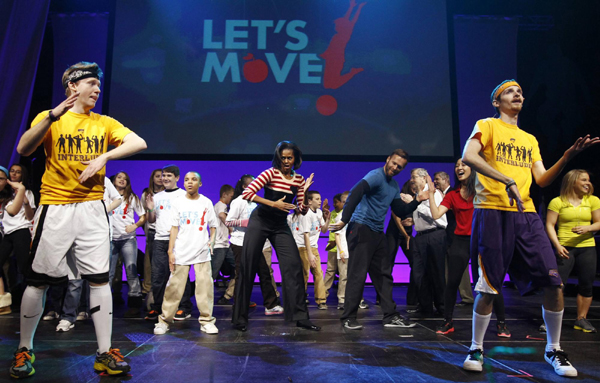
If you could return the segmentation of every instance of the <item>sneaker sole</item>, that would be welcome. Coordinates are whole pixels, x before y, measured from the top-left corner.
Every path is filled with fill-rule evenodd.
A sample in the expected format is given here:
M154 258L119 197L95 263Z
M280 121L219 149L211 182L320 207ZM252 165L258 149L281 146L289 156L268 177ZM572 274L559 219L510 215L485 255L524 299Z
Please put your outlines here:
M35 370L32 366L32 370L29 374L25 375L16 375L11 372L10 375L12 378L19 379L26 378L30 377L35 374Z
M596 332L595 328L594 330L589 330L579 326L574 326L574 329L582 331L586 333L594 333Z
M578 374L576 369L573 368L573 370L562 371L562 373L554 369L555 373L560 376L573 377L577 377ZM546 355L544 355L544 359L553 367L552 362Z
M187 315L184 317L174 317L173 319L176 321L183 321L187 319L191 318L191 315Z
M416 323L413 323L409 325L398 325L390 323L386 323L388 324L384 324L384 327L393 328L412 328L416 326Z
M201 326L200 330L203 332L204 332L210 335L214 335L218 334L218 330L215 332L211 332L207 331L204 327Z
M442 331L436 331L436 335L437 334L445 335L451 333L455 331L454 328L452 328L444 332Z
M497 335L498 337L507 338L511 338L511 334L498 333Z
M467 371L476 372L482 372L483 369L483 365L479 365L473 364L474 365L463 363L463 369Z
M282 312L265 312L266 317L267 316L277 315L281 315L284 313Z
M363 328L362 324L361 326L348 326L344 325L344 328L351 330L359 330Z
M74 328L74 326L72 326L66 329L57 329L56 332L67 332Z
M94 366L94 370L98 373L106 372L110 375L117 375L126 374L132 369L128 368L127 370L120 370L122 371L117 370L113 370L107 366L101 363L95 361Z

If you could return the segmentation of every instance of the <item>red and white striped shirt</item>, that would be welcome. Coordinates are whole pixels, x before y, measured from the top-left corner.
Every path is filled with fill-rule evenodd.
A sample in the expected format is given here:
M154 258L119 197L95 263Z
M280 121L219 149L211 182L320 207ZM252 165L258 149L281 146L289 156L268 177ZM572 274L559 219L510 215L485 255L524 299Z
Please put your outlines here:
M290 179L285 178L280 170L273 168L269 168L261 173L254 181L252 181L244 191L242 195L243 199L253 201L256 196L256 193L264 187L265 189L265 198L273 200L273 199L277 193L282 193L291 195L290 201L293 199L293 195L297 195L296 202L297 206L300 211L304 210L304 195L305 181L303 176L294 172L293 177ZM288 198L286 198L286 202L292 203L288 202ZM272 190L272 194L268 192Z

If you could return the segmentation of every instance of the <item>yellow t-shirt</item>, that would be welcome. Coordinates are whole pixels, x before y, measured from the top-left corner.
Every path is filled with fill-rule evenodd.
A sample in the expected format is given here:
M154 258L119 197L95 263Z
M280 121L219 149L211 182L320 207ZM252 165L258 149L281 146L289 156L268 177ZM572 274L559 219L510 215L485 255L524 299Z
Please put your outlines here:
M330 224L334 224L336 221L336 217L341 214L343 210L339 212L334 211L336 210L331 210L330 213ZM331 241L335 242L335 232L330 231L328 241L331 242ZM333 249L327 250L330 252L337 252L337 245L332 248Z
M530 188L532 181L532 164L542 160L539 150L538 142L534 136L521 130L518 126L506 123L497 118L478 120L469 139L478 139L482 145L482 153L486 162L501 173L515 180L524 204L525 212L536 212L530 194ZM518 211L516 203L511 206L503 183L478 173L476 181L476 194L473 201L475 208L492 209L510 211Z
M41 195L40 205L54 205L75 203L94 200L99 200L103 199L105 168L82 184L78 182L78 177L86 167L81 161L89 161L96 158L107 151L108 145L119 146L125 136L132 132L117 121L109 117L91 112L87 114L80 114L69 111L59 119L59 121L52 123L43 140L46 157L45 173L42 178ZM36 116L31 125L33 127L49 114L47 110Z
M589 196L585 195L580 206L575 207L568 201L564 201L559 197L554 198L548 206L548 210L558 213L558 218L557 223L558 227L557 236L561 245L567 247L595 247L594 232L589 232L581 235L573 232L571 229L577 226L587 226L592 224L592 212L600 208L600 199L594 195Z

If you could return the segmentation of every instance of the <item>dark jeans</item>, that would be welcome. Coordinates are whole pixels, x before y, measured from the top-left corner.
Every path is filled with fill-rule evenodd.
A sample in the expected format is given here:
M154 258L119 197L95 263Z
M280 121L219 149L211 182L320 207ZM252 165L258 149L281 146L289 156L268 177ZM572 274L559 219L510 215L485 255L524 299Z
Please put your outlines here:
M222 266L224 262L227 262L231 267L234 271L236 266L235 257L231 247L226 248L215 248L212 255L211 263L212 275L212 279L215 280L218 276Z
M168 250L169 240L157 240L155 239L153 243L152 260L151 258L152 270L152 292L154 301L151 305L151 310L154 310L160 313L162 309L162 304L166 287L170 274L168 255ZM191 283L188 277L184 294L180 302L178 310L182 310L187 313L190 313L192 309L192 304L190 299L192 292Z
M266 309L271 309L280 303L275 290L274 290L269 267L263 255L258 262L258 273L261 291L263 296L263 303ZM242 257L243 251L243 247L231 245L235 260L236 282L236 290L237 288L237 277L241 272Z
M266 239L270 241L277 254L279 262L282 280L282 290L285 319L289 321L309 319L307 305L305 299L306 290L305 289L302 264L297 246L287 223L285 217L276 217L270 212L257 208L252 212L244 239L241 259L240 272L236 277L235 294L232 322L237 325L245 325L248 321L249 304L254 281L261 259L266 263L262 250ZM272 286L269 278L268 284Z
M372 282L380 299L380 305L384 315L383 322L388 324L394 316L399 315L396 309L396 305L392 296L393 290L392 265L390 258L387 239L384 233L372 231L368 226L353 222L349 222L347 230L348 253L349 251L348 262L347 282L343 313L341 317L342 321L348 318L356 318L359 305L363 295L364 286L368 272Z
M438 311L443 312L443 300L445 285L445 258L447 249L446 244L446 234L444 229L437 229L439 230L422 234L418 232L411 245L413 256L413 269L415 281L418 287L418 298L423 314L432 314L434 304Z

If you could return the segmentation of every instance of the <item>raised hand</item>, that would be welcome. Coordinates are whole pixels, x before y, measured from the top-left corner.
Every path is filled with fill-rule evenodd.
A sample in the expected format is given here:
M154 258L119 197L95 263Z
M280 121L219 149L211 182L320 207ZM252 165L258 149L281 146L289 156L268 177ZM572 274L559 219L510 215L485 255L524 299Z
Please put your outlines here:
M330 211L330 206L328 202L328 201L327 197L323 202L323 208L322 210L326 211L324 210Z
M426 181L428 185L428 189L431 190L435 190L435 186L432 180L430 175L427 175L426 177Z
M309 190L310 186L314 183L314 173L312 173L305 181L305 185L304 189L305 195L308 190Z
M296 208L296 206L292 204L284 202L285 196L280 199L276 201L274 201L272 207L279 210L284 211L288 213Z
M568 149L564 153L566 157L570 160L578 154L588 148L596 144L600 143L600 137L590 138L592 137L588 134L583 137L579 137L573 145Z
M57 118L61 117L63 115L70 109L73 107L80 93L78 92L74 92L61 103L52 110L52 114Z
M22 189L23 190L25 190L26 189L24 185L20 182L17 182L11 181L8 179L7 178L7 182L10 187L16 192L17 192Z
M146 196L145 200L147 209L150 210L154 210L155 206L154 204L153 195L149 193Z
M414 199L414 197L408 194L402 193L400 193L400 196L403 202L408 203L412 202Z

